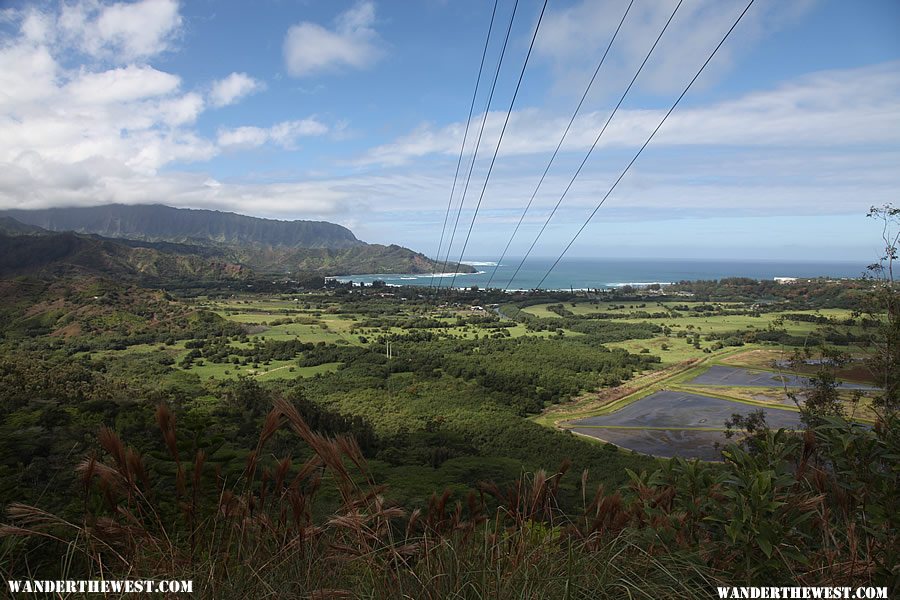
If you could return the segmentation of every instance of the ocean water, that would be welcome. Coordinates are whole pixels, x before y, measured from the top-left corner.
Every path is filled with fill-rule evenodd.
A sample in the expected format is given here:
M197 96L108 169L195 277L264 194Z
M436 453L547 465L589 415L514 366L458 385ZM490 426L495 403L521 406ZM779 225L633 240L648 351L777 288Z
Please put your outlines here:
M685 280L709 280L730 277L746 277L756 279L771 279L775 277L797 277L804 278L825 276L839 278L858 278L865 272L866 262L810 262L763 260L640 259L566 258L557 265L543 283L542 289L599 289L620 287L624 285L640 285L673 283ZM370 283L375 280L382 280L390 285L437 286L448 287L453 280L453 287L462 288L473 286L525 290L535 288L552 264L553 259L530 257L512 281L510 281L522 258L508 257L500 264L477 258L462 261L479 269L477 274L458 274L454 281L451 273L415 275L377 274L337 277L342 282Z

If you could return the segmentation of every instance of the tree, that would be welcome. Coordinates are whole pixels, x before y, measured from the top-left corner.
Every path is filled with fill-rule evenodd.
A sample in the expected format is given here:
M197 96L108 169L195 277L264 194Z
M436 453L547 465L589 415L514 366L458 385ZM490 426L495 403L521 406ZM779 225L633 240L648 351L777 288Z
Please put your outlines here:
M735 436L740 436L738 443L752 454L757 454L770 432L764 409L756 409L745 415L738 413L733 413L731 419L725 421L726 430L725 437L729 440Z
M821 356L816 374L809 378L808 383L803 393L804 400L801 404L798 394L790 391L786 394L799 407L801 414L801 419L808 428L813 428L829 417L846 417L846 411L838 390L840 383L837 377L837 371L849 363L850 357L845 353L823 346L821 350ZM793 370L800 370L802 366L806 364L805 354L797 352L790 362Z
M898 259L898 242L900 242L900 209L888 203L880 207L871 207L867 216L882 222L882 233L883 253L876 262L868 266L869 275L876 284L876 291L865 313L877 322L883 322L875 334L872 344L875 351L868 364L883 392L875 401L875 406L886 413L896 414L900 406L900 287L894 277L893 263Z

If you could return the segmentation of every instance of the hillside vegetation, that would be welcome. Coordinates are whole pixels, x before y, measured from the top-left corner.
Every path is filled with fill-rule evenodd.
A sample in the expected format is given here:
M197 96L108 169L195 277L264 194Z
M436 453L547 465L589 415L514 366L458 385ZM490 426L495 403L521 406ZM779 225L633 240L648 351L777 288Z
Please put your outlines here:
M835 296L828 281L807 288L807 295L825 297L822 313L801 312L797 298L762 307L755 301L717 303L619 296L588 301L566 293L520 294L496 313L474 308L489 305L494 292L460 292L440 306L416 289L353 288L273 294L220 292L194 298L88 277L25 279L5 280L0 363L0 483L8 520L0 567L7 578L37 568L48 577L91 578L100 572L194 580L201 597L277 597L276 589L311 597L521 597L610 597L627 588L634 597L709 597L716 584L896 585L897 522L889 507L896 487L897 426L879 396L872 400L873 425L860 426L843 417L842 396L803 433L759 429L723 451L721 464L657 459L561 430L553 424L568 414L600 414L612 403L683 380L704 360L747 352L772 352L801 338L844 349L878 370L869 353L853 348L881 343L884 322L829 305L853 302L864 285L848 281ZM676 365L656 340L690 349ZM824 378L817 397L830 396ZM45 494L47 482L65 493ZM633 343L634 353L614 346Z
M0 277L27 275L55 276L80 274L110 277L127 280L140 280L148 282L161 282L192 279L201 281L248 278L250 271L239 264L191 249L166 247L163 243L159 248L148 245L142 246L67 232L42 235L7 235L0 232Z
M226 212L192 209L181 209L160 205L131 205L113 204L88 207L63 207L33 210L7 210L0 213L27 224L53 231L69 231L96 234L106 237L195 243L202 241L230 244L261 244L269 246L297 246L309 248L344 248L363 245L349 229L332 223L308 221L284 221L252 217Z
M151 277L159 283L191 277L196 280L212 280L255 273L261 276L352 275L379 273L427 273L441 270L443 266L424 255L396 245L367 244L357 239L348 228L326 222L273 220L208 210L180 209L159 205L108 205L104 206L0 211L0 234L7 236L2 243L7 256L0 266L0 276L32 273L62 266L86 269L96 274L118 277L124 275ZM450 266L462 272L475 272L469 265Z

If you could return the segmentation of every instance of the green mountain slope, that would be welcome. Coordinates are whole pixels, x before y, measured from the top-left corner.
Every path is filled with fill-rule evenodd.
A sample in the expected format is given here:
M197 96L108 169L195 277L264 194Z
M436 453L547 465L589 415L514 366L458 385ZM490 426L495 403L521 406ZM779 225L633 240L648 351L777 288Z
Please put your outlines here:
M152 247L134 247L113 240L65 232L40 235L10 235L0 232L0 277L9 277L21 275L63 275L78 274L99 275L123 280L168 281L179 279L210 280L246 278L251 271L243 266L214 257L206 257L192 253L164 252Z
M194 264L190 260L167 258L147 252L152 249L166 256L192 256L227 264L238 264L262 274L287 275L312 272L324 275L354 275L374 273L395 274L406 273L421 274L441 270L442 266L420 253L395 245L368 244L357 239L349 229L332 223L308 221L281 221L208 210L179 209L160 205L116 205L0 211L0 232L14 235L39 232L45 230L97 235L116 239L121 245L145 251L126 253L122 248L113 253L121 260L127 253L129 265L140 254L153 256L142 262L141 272L159 270L152 265L164 260L176 262L175 272L180 273ZM40 243L39 257L72 254L73 238L55 238ZM13 251L26 262L19 266L6 259L6 271L23 271L31 258L22 249ZM461 272L475 272L471 266L460 265L455 269Z
M48 231L36 226L26 224L8 216L0 216L0 233L11 235L36 235L49 233Z
M213 242L229 244L260 244L274 246L298 246L312 248L344 248L362 245L349 229L332 223L309 221L282 221L209 210L181 209L160 205L129 205L113 204L93 207L67 207L36 210L9 210L0 212L0 216L11 217L22 223L54 231L71 231L97 234L106 237L179 242Z
M395 274L423 274L440 271L443 265L433 261L424 255L396 245L365 244L357 247L341 249L307 248L267 248L256 246L234 247L223 249L231 260L247 266L261 273L282 273L313 272L325 275ZM461 269L469 273L475 270L463 264Z

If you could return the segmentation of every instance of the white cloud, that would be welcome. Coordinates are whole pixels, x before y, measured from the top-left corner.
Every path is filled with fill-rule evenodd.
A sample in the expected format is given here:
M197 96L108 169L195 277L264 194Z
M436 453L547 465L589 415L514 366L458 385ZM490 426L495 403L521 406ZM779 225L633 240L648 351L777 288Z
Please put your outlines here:
M141 0L137 2L104 5L95 0L82 0L73 4L63 3L58 22L59 32L63 40L76 47L82 52L92 57L124 62L148 58L170 49L181 28L183 20L179 11L179 3L175 0Z
M326 134L329 129L325 125L313 118L308 119L287 121L280 123L271 128L270 133L273 140L283 146L290 146L300 137L314 136Z
M170 126L179 126L193 123L204 109L204 102L202 97L197 93L192 92L181 96L165 100L158 105L158 113L163 123Z
M261 146L269 141L287 149L292 149L298 138L322 135L328 132L328 127L314 118L307 119L287 121L278 123L269 128L264 128L248 126L220 130L218 134L218 144L224 148L251 148Z
M24 38L35 43L41 43L47 41L54 29L54 24L48 16L36 10L32 10L26 13L21 25L21 32Z
M59 74L59 67L47 48L26 43L0 47L0 109L14 111L52 95L56 89L56 80Z
M267 129L243 128L221 133L219 142L204 138L192 126L208 104L201 93L183 90L180 76L141 63L108 67L108 61L68 68L61 61L70 58L73 50L85 42L74 33L95 30L103 34L94 49L100 57L117 38L110 32L125 31L119 20L146 19L149 30L160 31L153 14L168 14L169 23L180 23L181 17L167 13L176 3L162 2L159 7L141 4L104 6L93 2L63 5L58 12L21 11L4 13L4 18L19 26L19 35L0 43L0 184L5 205L81 198L82 192L96 195L93 200L86 196L80 201L114 201L116 190L134 196L130 181L146 183L168 165L208 161L226 148L258 146L268 142L290 149L299 137L324 134L329 128L314 118L286 121ZM232 102L262 85L243 73L235 73L211 86L210 100L220 104ZM159 43L137 40L129 51L133 56L161 48Z
M216 107L223 107L233 104L248 95L264 88L263 83L249 76L245 73L240 73L234 72L227 77L217 81L213 85L209 97L211 104Z
M287 70L291 76L300 77L344 67L349 67L359 69L367 67L377 61L382 55L377 32L372 28L375 18L375 7L373 2L362 2L337 17L334 30L328 29L316 23L304 21L289 28L283 43L283 53Z
M245 126L236 128L223 130L219 132L217 141L220 146L228 148L248 148L261 146L269 140L269 133L267 129L250 126Z
M122 21L139 18L150 32L169 31L160 22L180 23L176 3L164 2L106 6L93 2L63 5L58 13L31 10L4 14L14 24L19 23L19 36L0 41L0 168L9 182L29 175L36 190L16 190L24 196L44 193L58 183L76 182L83 187L83 177L103 178L108 171L120 175L125 172L154 173L168 163L207 160L218 152L216 145L187 129L205 108L201 94L181 90L181 77L141 63L109 68L101 58L97 64L67 68L64 63L84 41L77 34L95 30L100 40L95 48L99 56L109 49L128 55L143 55L160 50L165 36L129 35ZM57 177L72 172L73 168L90 170L77 177Z
M181 93L177 76L148 67L127 67L95 72L82 71L67 73L47 68L43 78L35 78L36 88L42 91L28 102L23 100L29 96L13 86L6 99L13 100L0 114L0 163L15 164L23 154L36 153L45 161L54 161L60 164L77 164L92 159L105 157L145 171L153 171L175 160L202 160L214 156L216 151L213 144L181 128L193 122L203 109L203 98L195 92ZM27 65L18 64L5 74L9 80L27 80ZM21 54L21 48L0 48L0 64L9 64L9 57Z
M817 73L766 91L754 92L738 98L706 106L676 109L653 141L652 146L716 145L817 147L856 144L894 143L900 136L900 64L888 63L880 66ZM455 123L439 128L423 126L393 142L371 149L358 163L396 165L432 154L457 155L465 123ZM501 155L521 155L550 152L554 149L568 121L568 117L550 114L538 109L526 109L512 113L501 147ZM635 147L641 144L661 120L667 109L619 109L597 148ZM610 109L585 113L577 118L563 148L564 152L583 152L589 148L608 117ZM496 140L505 118L505 113L493 112L489 115L483 139ZM481 115L474 117L470 129L480 127Z
M307 136L351 136L340 122L327 125L315 117L278 122L265 126L222 126L209 140L193 125L208 107L232 104L263 85L243 72L193 89L163 65L149 66L149 58L171 47L183 19L175 11L164 28L150 24L145 38L114 34L117 10L158 10L147 3L109 6L86 0L53 11L23 10L0 17L19 25L19 34L0 41L0 207L163 202L177 206L213 208L283 218L321 218L358 226L362 238L374 241L420 243L426 251L442 221L464 123L426 125L366 153L347 177L318 172L236 175L219 181L201 168L178 170L190 163L202 163L223 152L267 146L292 149ZM900 180L895 166L900 159L900 65L892 63L874 67L817 73L779 86L712 103L697 104L698 95L691 93L598 216L598 221L700 216L863 214L868 205L893 200ZM473 236L473 243L490 251L514 224L569 116L534 106L513 113ZM297 77L337 68L364 68L379 56L373 4L363 3L341 15L330 29L303 22L285 40L285 59ZM662 115L667 98L636 108L627 103L613 121L596 155L576 183L548 234L559 240L587 214ZM575 126L524 227L540 224L607 115L609 101L593 101ZM590 35L592 2L550 32L559 45L571 40L589 45L602 43L601 29ZM710 31L721 22L697 12L714 5L705 0L685 4L683 14ZM637 1L636 24L653 23L668 5ZM666 90L665 76L683 85L692 72L659 66L652 80ZM544 46L542 57L563 71L567 48ZM484 141L496 139L506 114L491 113ZM638 52L632 50L615 60L619 75ZM485 165L477 164L471 196L480 185ZM461 223L472 218L467 206Z
M112 104L132 101L170 94L180 86L180 78L172 74L160 71L148 66L129 66L127 67L92 73L88 72L81 72L62 92L75 102L81 104Z

